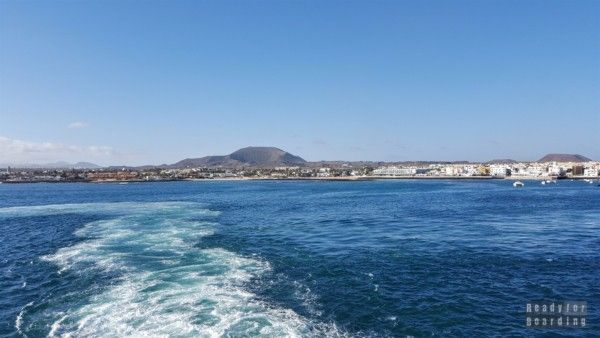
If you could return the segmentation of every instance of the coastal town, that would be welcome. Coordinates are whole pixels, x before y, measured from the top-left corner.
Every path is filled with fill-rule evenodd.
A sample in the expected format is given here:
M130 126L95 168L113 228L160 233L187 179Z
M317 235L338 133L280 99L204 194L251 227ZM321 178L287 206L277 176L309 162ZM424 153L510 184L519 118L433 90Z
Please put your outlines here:
M88 169L84 168L26 168L8 167L0 169L0 183L63 182L150 182L192 180L236 180L251 179L274 180L278 179L331 180L407 179L504 179L527 180L568 179L600 179L600 161L574 162L516 162L471 163L362 163L344 162L326 163L312 162L301 165L269 167L247 166L237 167L203 166L179 168L159 167L112 167Z

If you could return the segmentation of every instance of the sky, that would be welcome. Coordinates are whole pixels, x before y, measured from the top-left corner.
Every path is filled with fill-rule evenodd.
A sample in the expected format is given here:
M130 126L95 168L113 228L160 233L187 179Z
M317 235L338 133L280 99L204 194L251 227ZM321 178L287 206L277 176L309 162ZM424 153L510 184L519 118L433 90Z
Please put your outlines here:
M547 153L578 153L600 161L600 1L511 0L425 1L252 1L22 1L0 0L0 163L44 163L58 161L88 161L104 165L135 165L172 163L184 158L226 154L246 146L275 146L310 160L365 160L388 161L421 160L460 160L481 161L500 158L535 160Z

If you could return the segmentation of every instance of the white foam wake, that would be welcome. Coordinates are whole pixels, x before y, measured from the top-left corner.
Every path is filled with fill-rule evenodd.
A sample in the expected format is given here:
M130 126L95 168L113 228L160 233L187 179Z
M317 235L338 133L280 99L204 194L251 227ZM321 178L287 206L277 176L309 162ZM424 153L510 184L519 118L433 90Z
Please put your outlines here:
M24 336L26 336L22 330L23 318L24 315L28 307L32 306L34 302L29 302L23 307L17 316L15 322L15 328L17 332L18 333Z
M111 215L109 219L89 223L75 233L84 240L42 258L57 265L61 271L86 276L105 272L118 276L114 282L84 300L67 307L67 311L53 314L55 320L51 327L50 336L167 336L214 337L263 336L269 337L334 336L341 335L334 325L314 323L289 309L281 308L260 300L245 287L271 268L267 261L245 257L220 248L200 249L194 245L204 236L212 234L214 225L211 218L217 213L189 203L115 203L36 207L32 210L12 208L0 209L0 214L24 213L42 215L64 212L86 213L91 212ZM74 296L82 290L73 290Z
M170 213L185 210L188 216L197 213L202 215L207 214L218 214L218 212L206 209L202 209L200 204L192 202L148 202L144 203L136 202L117 202L115 203L91 203L69 204L56 204L46 205L28 206L8 207L0 208L0 217L4 218L9 217L26 217L73 213L84 214L126 215L133 215L150 214L159 212Z

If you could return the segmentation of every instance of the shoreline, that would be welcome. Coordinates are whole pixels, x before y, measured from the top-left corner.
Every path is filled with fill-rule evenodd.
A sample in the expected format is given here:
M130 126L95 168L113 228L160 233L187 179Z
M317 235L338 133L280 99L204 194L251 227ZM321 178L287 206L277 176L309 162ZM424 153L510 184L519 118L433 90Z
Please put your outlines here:
M243 177L228 177L184 179L146 180L97 180L91 181L87 180L67 181L0 181L0 184L21 184L44 183L81 183L104 184L120 184L125 185L131 183L150 183L173 182L197 182L220 181L351 181L400 180L452 180L475 181L487 180L528 181L563 180L600 180L600 176L592 177L582 177L584 176L559 178L557 177L536 177L514 176L503 177L485 176L347 176L343 177Z

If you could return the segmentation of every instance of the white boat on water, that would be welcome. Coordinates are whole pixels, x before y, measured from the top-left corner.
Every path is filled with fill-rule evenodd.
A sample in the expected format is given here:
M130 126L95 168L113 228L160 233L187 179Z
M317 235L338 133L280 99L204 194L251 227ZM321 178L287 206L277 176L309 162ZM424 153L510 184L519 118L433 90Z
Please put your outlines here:
M524 187L524 183L520 181L517 181L513 183L513 186L518 188L523 187Z

